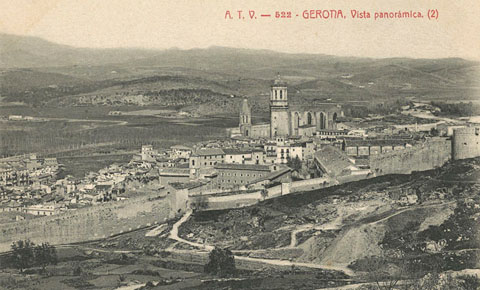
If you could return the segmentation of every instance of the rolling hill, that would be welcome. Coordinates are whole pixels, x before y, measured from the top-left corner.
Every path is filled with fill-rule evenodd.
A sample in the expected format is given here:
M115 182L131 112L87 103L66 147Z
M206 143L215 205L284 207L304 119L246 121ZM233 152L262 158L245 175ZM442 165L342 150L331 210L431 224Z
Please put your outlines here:
M62 104L71 103L70 99L87 94L107 96L116 95L163 94L159 91L186 90L210 90L213 95L227 95L246 96L252 99L256 107L265 105L271 79L278 73L288 81L290 94L293 102L307 103L314 99L331 99L335 102L364 101L382 101L394 98L414 97L432 100L476 100L480 95L480 63L459 58L439 59L411 59L405 58L379 59L339 57L317 54L290 54L271 51L217 47L187 50L101 49L76 48L57 44L38 38L2 34L0 38L0 94L8 100L52 104L60 98Z

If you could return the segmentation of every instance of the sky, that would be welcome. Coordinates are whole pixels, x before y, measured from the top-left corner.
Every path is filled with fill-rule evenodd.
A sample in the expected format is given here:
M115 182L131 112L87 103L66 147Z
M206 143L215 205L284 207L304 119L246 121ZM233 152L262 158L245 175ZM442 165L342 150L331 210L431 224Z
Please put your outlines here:
M133 47L168 49L173 47L185 49L219 46L272 50L293 53L318 53L343 56L378 57L404 57L425 58L458 57L480 60L480 0L474 0L375 0L322 0L292 1L276 0L254 1L180 0L174 1L152 0L0 0L0 33L37 36L54 42L73 46L98 48ZM341 9L347 19L303 19L303 10L331 10ZM395 12L400 11L420 11L425 17L420 19L374 19L375 12ZM371 19L352 19L350 10L366 11L370 12ZM292 18L275 19L275 11L292 11ZM429 20L427 14L429 9L438 12L438 19ZM249 20L248 10L254 10L257 19ZM238 19L238 10L242 10L246 19ZM227 9L235 19L225 17ZM271 17L261 17L260 14L271 14Z

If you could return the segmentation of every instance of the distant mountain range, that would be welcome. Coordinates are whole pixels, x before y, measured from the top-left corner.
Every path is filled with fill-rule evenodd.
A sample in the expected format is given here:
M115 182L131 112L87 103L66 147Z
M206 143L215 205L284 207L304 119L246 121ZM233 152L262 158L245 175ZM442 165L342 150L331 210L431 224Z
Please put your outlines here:
M57 66L82 65L88 64L91 65L98 65L128 61L130 60L149 57L154 55L159 52L150 50L138 49L100 49L78 48L65 45L56 44L40 38L4 34L0 34L0 67L7 68L15 68Z
M310 99L331 99L335 101L354 100L366 101L405 96L452 99L474 99L479 97L480 63L459 58L435 59L417 59L401 58L379 59L331 56L319 54L290 54L271 51L217 47L190 50L106 49L77 48L53 43L40 38L0 34L0 93L11 99L27 100L33 96L43 95L42 99L98 92L107 96L111 90L118 94L140 93L146 88L152 93L180 89L207 89L218 94L257 97L268 93L269 82L279 73L288 81L290 94L303 102ZM28 96L24 95L26 90L35 90Z

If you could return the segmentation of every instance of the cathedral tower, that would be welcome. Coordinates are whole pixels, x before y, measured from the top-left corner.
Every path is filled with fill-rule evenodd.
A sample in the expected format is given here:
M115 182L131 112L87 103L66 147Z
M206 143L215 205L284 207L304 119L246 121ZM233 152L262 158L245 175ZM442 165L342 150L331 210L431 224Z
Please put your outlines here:
M239 125L241 134L246 137L250 137L251 135L251 129L252 125L251 118L251 109L248 104L248 99L244 98L240 112L240 116Z
M287 85L278 75L271 87L270 102L271 123L270 130L271 130L270 134L271 138L282 136L282 137L290 135L289 124L289 111L287 89Z

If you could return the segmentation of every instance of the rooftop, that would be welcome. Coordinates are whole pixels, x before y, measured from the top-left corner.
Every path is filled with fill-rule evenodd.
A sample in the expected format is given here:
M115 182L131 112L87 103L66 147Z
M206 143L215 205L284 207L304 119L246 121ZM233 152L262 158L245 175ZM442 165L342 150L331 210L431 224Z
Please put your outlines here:
M246 164L218 164L213 167L216 169L236 170L261 171L265 171L270 172L270 170L269 166L264 165Z
M281 87L285 87L287 86L287 82L282 79L279 74L278 74L276 78L273 82L272 87L277 87L275 86Z
M331 146L324 146L321 150L317 151L314 155L315 160L321 165L322 169L326 171L328 175L336 176L341 174L345 170L354 167L350 160L342 151L335 147Z
M193 149L187 146L181 145L175 145L170 147L171 149L182 150L189 151L187 150L191 150Z
M171 167L173 168L164 168L159 171L161 177L162 176L189 176L190 170L189 168L177 168Z
M219 148L202 148L204 149L200 149L196 151L195 151L194 155L201 156L221 155L223 155L225 154L223 150Z
M283 175L292 171L292 169L288 167L285 167L285 168L275 171L272 172L263 177L258 178L250 182L249 184L252 184L257 183L261 181L267 180L271 181Z
M227 148L229 149L223 149L224 153L228 155L235 155L246 154L250 154L253 152L250 150L243 150L231 148Z

